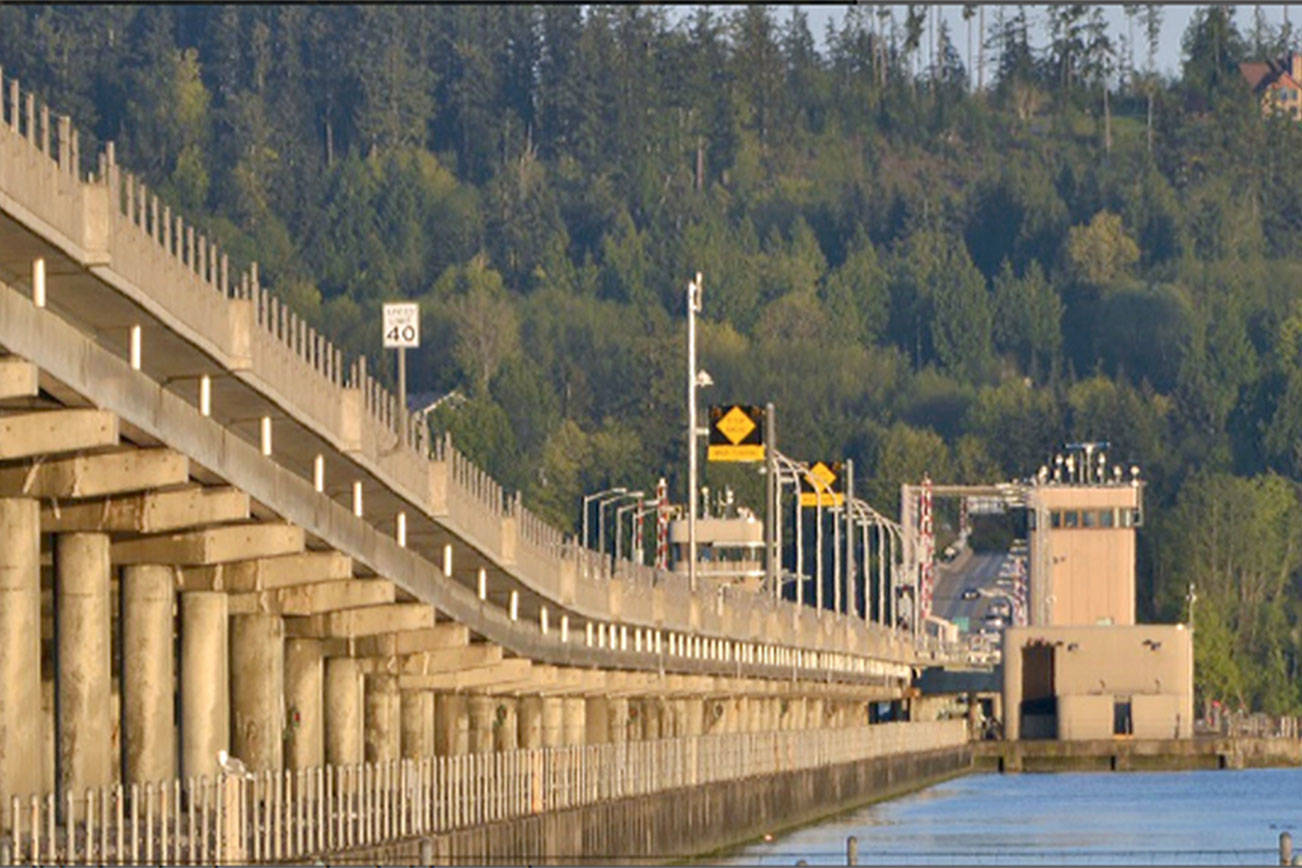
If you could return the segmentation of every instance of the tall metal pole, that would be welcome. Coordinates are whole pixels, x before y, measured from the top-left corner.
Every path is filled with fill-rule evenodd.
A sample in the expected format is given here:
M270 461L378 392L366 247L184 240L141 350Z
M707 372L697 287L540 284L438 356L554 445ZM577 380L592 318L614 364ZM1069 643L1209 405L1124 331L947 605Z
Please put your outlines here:
M398 394L400 411L400 421L402 425L404 443L408 433L408 426L406 425L407 415L406 354L406 347L397 347Z
M855 566L853 528L850 506L854 498L853 472L854 470L853 459L846 458L844 466L845 470L845 499L846 509L845 513L846 529L845 552L845 593L846 599L842 609L843 614L848 614L853 612Z
M799 478L797 474L794 490L794 507L793 511L795 526L794 534L795 542L795 565L797 577L796 588L797 605L803 606L804 598L804 571L803 534L803 515L800 497L801 496Z
M772 589L773 596L776 600L779 594L780 576L780 550L777 545L778 534L779 496L780 488L777 476L777 463L775 437L774 403L765 404L764 427L765 475L765 576Z
M862 578L861 584L863 593L863 617L865 622L871 622L871 569L870 526L867 521L862 521L860 525L862 537L863 567L861 574Z
M822 581L823 571L823 536L822 489L816 485L816 505L815 509L816 517L816 527L815 540L816 544L815 561L815 595L816 607L820 612L824 607L824 590Z
M606 552L604 515L605 506L621 499L627 495L626 489L622 488L612 489L605 497L599 498L597 502L598 510L598 550L604 556Z
M782 494L782 480L778 478L775 488L775 497L773 502L775 510L774 527L775 532L774 551L776 556L775 573L777 579L774 594L775 599L780 599L782 591L782 554L783 550L782 529L782 521L783 521L781 504Z
M878 605L877 616L884 627L888 625L886 605L888 601L886 595L886 527L879 523L877 527L878 575Z
M696 530L698 478L697 455L697 421L696 388L697 369L696 356L696 314L700 308L701 298L701 275L698 271L695 281L687 284L688 344L687 377L688 423L688 528L689 588L693 593L697 587L697 541Z
M843 613L842 601L843 579L842 566L841 537L842 509L833 506L830 511L832 521L833 535L833 598L831 608L834 611Z
M600 491L585 495L582 499L583 508L582 523L582 545L587 548L591 543L589 529L589 515L591 502L595 499L601 498L611 494L623 493L626 489L621 486Z

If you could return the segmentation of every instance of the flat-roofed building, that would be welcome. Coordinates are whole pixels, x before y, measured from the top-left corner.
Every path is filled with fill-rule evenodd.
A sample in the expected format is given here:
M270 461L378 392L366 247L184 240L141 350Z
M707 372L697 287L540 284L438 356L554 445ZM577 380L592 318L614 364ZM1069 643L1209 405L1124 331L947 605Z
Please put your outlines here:
M1130 737L1149 739L1190 738L1193 724L1193 655L1191 631L1182 624L1140 624L1124 626L1092 626L1016 627L1005 630L1003 644L1003 686L1005 738L1079 740Z
M1029 624L1041 626L1064 625L1131 625L1135 623L1135 580L1136 528L1142 521L1142 485L1136 481L1102 483L1041 483L1028 490L1030 576Z

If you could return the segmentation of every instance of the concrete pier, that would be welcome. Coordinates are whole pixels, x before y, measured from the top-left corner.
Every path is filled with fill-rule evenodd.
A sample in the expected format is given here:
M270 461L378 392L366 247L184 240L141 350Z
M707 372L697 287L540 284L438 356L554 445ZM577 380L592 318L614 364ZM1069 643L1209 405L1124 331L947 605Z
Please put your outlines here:
M455 693L438 693L435 698L435 751L438 756L461 756L470 752L470 723L467 696Z
M37 760L42 755L41 618L39 508L37 500L25 498L0 498L0 818L6 817L12 795L24 797L42 790L42 763Z
M387 762L401 757L401 698L396 676L385 674L373 674L365 676L365 757L367 762Z
M512 751L518 748L518 724L517 701L511 697L498 697L495 707L494 718L494 732L493 745L495 751Z
M623 743L629 741L630 725L630 718L629 699L621 697L613 697L608 700L608 719L609 741L615 743Z
M331 657L326 659L324 670L324 701L325 705L324 724L326 762L333 765L352 765L364 762L363 717L361 675L357 660L345 657Z
M195 591L181 594L180 612L181 658L180 688L181 696L181 773L184 777L214 774L218 768L217 754L221 750L230 750L230 733L228 611L227 595L221 592Z
M176 776L177 736L173 710L175 683L174 577L170 567L158 565L138 565L124 568L122 574L122 656L124 751L124 779L127 784L170 780Z
M282 770L284 733L284 625L279 615L263 614L233 615L230 624L230 669L232 721L231 753L243 761L251 771Z
M543 707L546 700L540 696L524 696L519 698L517 706L518 724L518 739L519 747L527 749L535 749L543 746Z
M401 691L400 703L401 709L401 756L405 759L418 759L434 756L435 752L434 723L434 696L431 691L421 690Z
M564 700L559 697L544 697L541 702L541 742L543 747L557 747L564 745Z
M609 700L605 697L588 697L585 701L585 725L586 743L591 744L598 744L610 742L609 709Z
M324 663L321 641L313 639L287 639L285 645L285 660L284 667L286 715L285 766L293 771L323 765L325 757L324 697Z
M106 786L114 781L115 764L112 749L109 577L110 567L108 535L96 533L65 533L57 536L55 553L58 662L56 680L58 703L57 737L59 792L81 792L88 788Z
M496 711L495 697L483 695L471 695L468 701L470 725L470 753L488 753L494 749L494 727Z
M563 702L563 745L568 746L583 746L586 742L586 703L583 697L564 697Z

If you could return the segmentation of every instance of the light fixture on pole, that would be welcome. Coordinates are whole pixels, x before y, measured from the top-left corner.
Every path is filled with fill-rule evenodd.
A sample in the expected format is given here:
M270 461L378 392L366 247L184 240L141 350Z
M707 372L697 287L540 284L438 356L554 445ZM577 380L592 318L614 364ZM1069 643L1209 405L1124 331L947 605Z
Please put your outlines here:
M605 556L604 514L605 507L609 504L617 501L625 495L626 490L622 490L617 493L612 493L605 497L600 498L596 501L598 510L598 543L597 550L601 555L604 562Z
M614 563L617 564L620 558L621 548L621 526L622 516L627 512L638 507L645 493L640 490L625 493L611 503L617 502L625 498L632 498L632 502L619 506L615 510L614 539Z
M623 487L615 487L587 495L582 498L582 532L583 546L587 548L590 544L589 525L589 509L591 502L595 499L603 497L611 494L622 494L627 490Z
M697 550L696 521L698 506L698 471L697 438L702 432L698 430L696 392L697 388L711 385L713 381L706 372L697 370L696 349L696 314L702 310L702 274L697 272L694 280L688 283L686 289L686 300L688 331L687 347L688 459L688 564L689 589L694 592L697 587Z

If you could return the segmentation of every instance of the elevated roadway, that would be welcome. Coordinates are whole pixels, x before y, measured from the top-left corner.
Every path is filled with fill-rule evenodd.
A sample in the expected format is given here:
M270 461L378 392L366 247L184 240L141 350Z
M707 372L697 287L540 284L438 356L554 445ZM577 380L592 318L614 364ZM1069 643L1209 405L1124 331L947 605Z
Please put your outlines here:
M236 273L225 254L117 165L111 144L92 173L83 172L76 132L9 81L0 85L0 389L0 832L18 841L22 817L82 817L89 837L95 806L138 804L124 787L191 782L232 772L228 751L258 774L298 773L300 805L310 780L335 780L358 800L380 792L376 779L401 761L449 775L428 792L492 784L515 798L524 780L543 790L546 765L508 773L507 762L544 762L518 753L668 739L695 758L700 738L789 730L849 730L867 725L869 701L904 698L924 656L910 637L876 624L727 587L622 562L616 569L545 523L444 439L432 440L367 370L365 358L348 359L261 285L256 267ZM854 754L855 741L823 739L805 760L815 764ZM491 764L420 766L422 761L498 755ZM312 804L360 817L318 789ZM735 747L728 739L708 743L723 763ZM55 794L84 801L53 808ZM260 798L240 783L237 800Z

